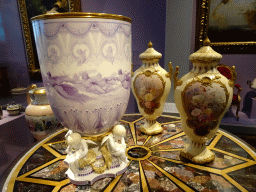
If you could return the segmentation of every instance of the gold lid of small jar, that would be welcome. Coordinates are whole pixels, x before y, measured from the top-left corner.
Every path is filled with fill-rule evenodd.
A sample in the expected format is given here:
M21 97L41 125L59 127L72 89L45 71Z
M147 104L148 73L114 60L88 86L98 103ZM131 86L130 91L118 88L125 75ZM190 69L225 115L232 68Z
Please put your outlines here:
M150 61L148 60L153 60L157 59L158 60L162 58L162 54L158 52L153 48L153 43L152 45L151 40L148 44L148 49L144 52L139 55L139 57L143 62L143 60Z
M34 89L33 89L29 91L30 94L39 95L47 94L46 93L46 91L44 87L39 87Z
M68 12L64 13L54 13L39 15L31 18L32 21L37 20L53 19L68 18L96 18L111 19L120 20L128 22L132 23L131 22L131 18L121 15L112 14L102 13L97 13L79 12Z
M202 63L206 62L209 63L219 62L222 57L222 55L213 50L210 46L211 43L208 37L204 40L203 45L198 51L197 51L189 56L189 59L194 63Z

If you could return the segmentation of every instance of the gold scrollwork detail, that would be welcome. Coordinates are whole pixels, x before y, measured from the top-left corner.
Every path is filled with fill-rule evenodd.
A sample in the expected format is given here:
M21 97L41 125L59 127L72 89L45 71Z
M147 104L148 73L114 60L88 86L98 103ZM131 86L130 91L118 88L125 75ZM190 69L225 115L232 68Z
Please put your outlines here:
M35 69L35 62L33 49L31 36L30 32L30 28L28 18L26 7L26 3L25 0L19 0L19 4L21 17L22 21L24 35L25 39L26 49L28 60L28 68L30 72L33 72Z
M144 73L146 77L150 77L152 74L153 73L149 70L142 72Z
M78 160L79 166L79 168L83 168L87 166L88 165L90 165L95 162L96 158L96 153L91 149L89 150L88 151L88 152L86 156L86 158L82 158Z
M134 75L133 68L133 63L131 63L131 77L135 76Z
M165 76L166 78L170 78L171 81L173 70L172 64L170 61L168 67L169 65L169 72L165 74Z
M146 114L152 114L154 113L156 109L158 109L161 105L160 101L163 95L165 89L166 83L159 73L158 74L158 70L153 71L147 70L143 70L145 71L141 71L135 78L133 82L133 86L135 94L139 101L139 106L143 109ZM146 107L144 103L145 103L143 98L138 94L138 89L135 85L136 82L138 77L142 75L145 75L147 77L152 77L150 76L156 75L160 80L163 86L162 88L158 90L158 95L150 102L153 102L155 106L150 108Z
M57 0L55 4L54 5L59 7L60 8L64 9L70 7L68 5L68 1L66 0Z
M228 83L230 87L234 87L236 81L237 75L237 73L235 69L235 66L232 66L230 69L230 70L232 74L232 76Z
M36 62L37 62L34 55L34 51L33 48L34 48L32 40L30 31L29 18L27 13L26 2L25 0L18 0L18 4L20 12L20 14L22 25L23 33L24 37L24 41L28 63L28 70L31 76L39 75L40 77L40 69L38 68L36 68ZM69 0L69 8L70 12L81 12L81 0ZM57 2L56 6L57 5L60 6L64 5L67 0L61 0L61 2Z
M177 77L179 73L179 68L177 65L173 76L174 86L174 90L175 90L177 86L181 86L183 82L182 80L181 80Z
M93 164L91 164L91 166L96 173L100 174L105 173L103 172L107 169L107 165L106 164L102 165L104 166L98 167Z
M82 11L81 6L81 0L69 0L69 11L72 12L81 12Z

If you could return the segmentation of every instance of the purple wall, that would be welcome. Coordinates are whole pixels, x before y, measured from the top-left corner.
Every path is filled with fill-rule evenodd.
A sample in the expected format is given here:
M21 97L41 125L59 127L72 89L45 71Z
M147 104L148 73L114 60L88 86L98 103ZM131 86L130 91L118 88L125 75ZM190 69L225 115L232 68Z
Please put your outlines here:
M132 51L135 52L133 60L137 61L133 65L142 65L138 58L139 54L145 51L148 43L150 40L153 44L153 46L158 52L162 53L163 57L160 61L160 65L164 67L165 42L165 33L166 11L166 2L163 0L160 1L156 0L146 1L148 0L141 0L137 1L131 0L82 0L82 12L89 12L106 13L123 15L132 18Z
M24 47L24 45L21 25L20 22L17 0L2 0L0 6L0 11L2 18L5 35L5 40L0 42L0 67L7 67L10 86L11 88L28 86L30 83L27 66L26 53Z

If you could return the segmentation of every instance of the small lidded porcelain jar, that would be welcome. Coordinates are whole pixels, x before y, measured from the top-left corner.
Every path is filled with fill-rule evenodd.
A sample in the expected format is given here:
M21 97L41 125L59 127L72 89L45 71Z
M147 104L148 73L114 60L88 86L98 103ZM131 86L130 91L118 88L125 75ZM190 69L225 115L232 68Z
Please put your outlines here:
M193 64L193 69L179 80L178 77L179 69L177 66L174 75L174 91L175 103L180 114L182 123L183 130L189 139L189 144L181 152L181 156L199 164L207 163L214 160L215 156L213 152L208 149L205 144L207 140L213 138L217 131L222 118L230 106L232 100L234 83L236 79L234 78L229 80L219 72L216 68L222 56L222 55L216 52L211 48L209 39L207 38L204 42L203 46L195 53L191 54L189 58ZM236 74L234 65L231 69Z
M11 115L12 116L19 115L22 109L22 105L13 103L14 104L9 105L8 103L6 109L10 116Z
M38 89L36 85L32 85L29 89L28 94L28 105L25 111L25 117L28 124L28 126L35 139L40 140L41 140L46 136L56 130L60 125L53 112L46 96L46 92L44 87L39 87Z
M132 90L137 102L139 111L146 119L146 123L140 127L140 131L148 135L154 135L163 132L163 129L160 124L156 120L162 113L166 99L170 91L171 85L171 81L172 67L170 62L169 65L169 73L159 65L159 61L163 55L158 52L153 48L153 43L149 42L147 50L143 53L138 56L142 61L142 66L138 69L132 74Z

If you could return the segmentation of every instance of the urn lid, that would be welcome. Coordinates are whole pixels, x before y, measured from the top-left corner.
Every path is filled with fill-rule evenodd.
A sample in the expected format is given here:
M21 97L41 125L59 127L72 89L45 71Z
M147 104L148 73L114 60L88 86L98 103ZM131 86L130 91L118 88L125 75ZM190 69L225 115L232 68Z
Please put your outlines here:
M8 103L6 109L9 110L19 110L23 107L19 104L14 103L9 105Z
M148 49L144 52L139 55L139 57L143 62L143 60L146 61L153 60L157 59L157 62L160 58L161 60L162 54L158 52L153 48L153 43L152 45L151 40L148 44Z
M197 51L189 56L189 60L190 58L191 62L196 63L209 62L213 63L215 62L219 62L222 57L222 55L213 50L210 46L211 43L208 37L204 40L203 45L198 51Z
M40 95L45 95L46 93L46 91L44 87L37 87L39 88L31 89L29 92L29 94Z

